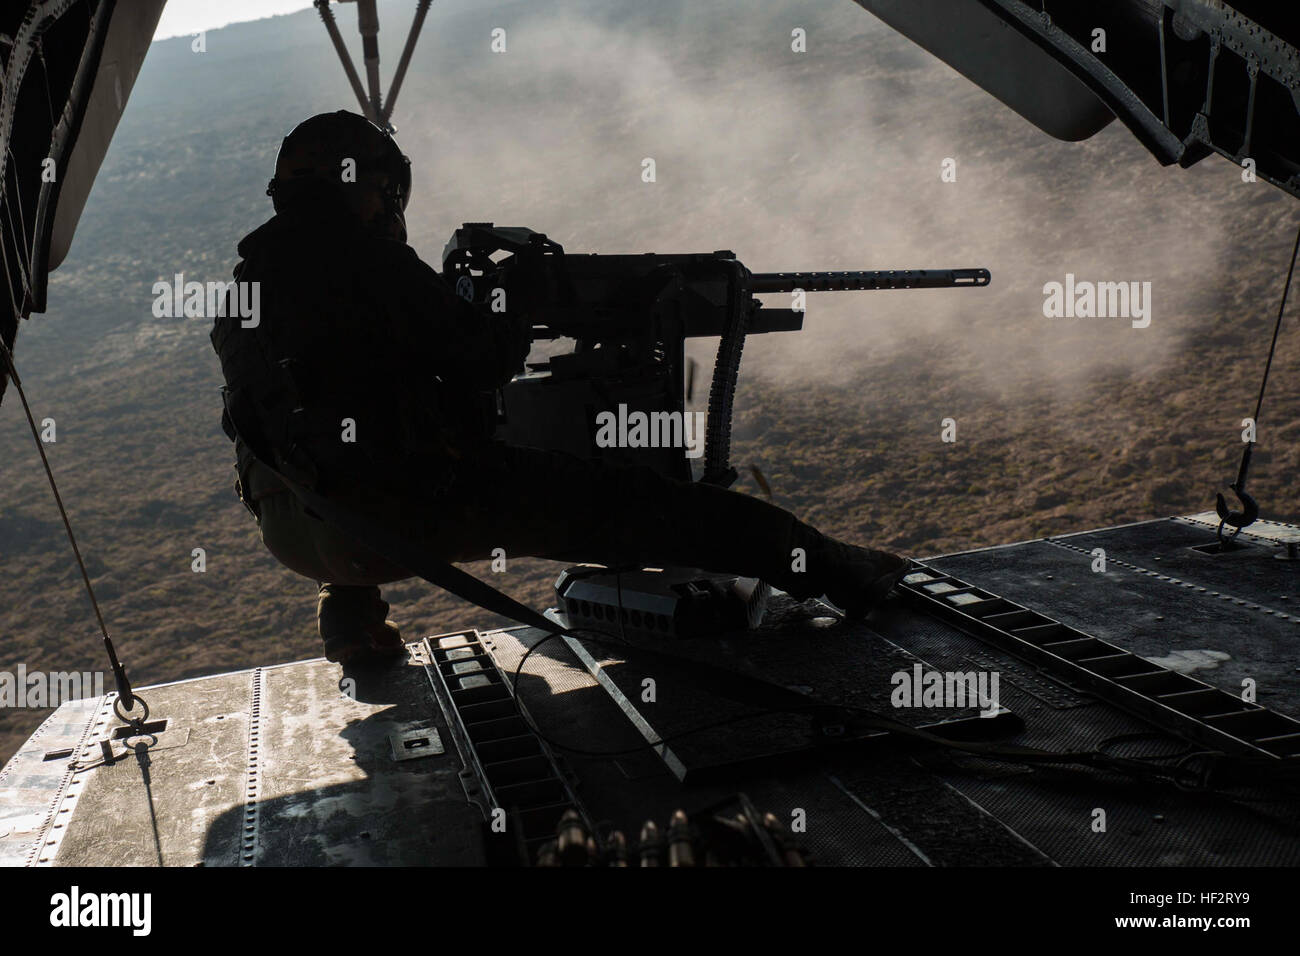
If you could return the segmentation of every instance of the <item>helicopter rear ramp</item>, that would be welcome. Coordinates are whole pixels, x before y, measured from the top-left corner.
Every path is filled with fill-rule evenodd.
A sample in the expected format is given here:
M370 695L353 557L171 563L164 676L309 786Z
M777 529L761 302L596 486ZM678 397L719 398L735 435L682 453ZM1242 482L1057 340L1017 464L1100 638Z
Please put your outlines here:
M565 806L575 806L591 824L619 827L633 839L643 820L723 802L739 792L792 827L821 864L891 866L998 865L1295 865L1300 862L1294 770L1300 756L1299 563L1292 560L1300 528L1262 521L1223 548L1210 515L1190 515L925 559L867 623L843 623L824 605L776 596L761 627L694 641L657 640L652 648L683 663L674 667L598 636L557 638L527 627L439 635L411 643L406 664L361 678L317 659L143 689L153 713L134 735L112 717L112 696L61 706L0 773L0 862L10 865L207 865L488 864L532 854ZM842 704L863 706L954 739L1121 756L1154 769L1184 768L1178 785L1106 766L1036 765L907 744L888 733L828 725L805 714L767 712L691 678L691 664L725 669ZM901 686L931 672L997 675L995 698L896 707ZM1191 770L1207 750L1234 756L1252 772L1197 785Z
M483 814L467 801L456 764L444 756L447 738L433 720L424 668L414 665L385 672L382 682L343 678L335 665L320 659L153 686L142 693L152 710L141 734L132 734L112 713L113 696L60 706L0 773L0 864L105 866L398 865L435 860L452 866L484 863L478 831Z

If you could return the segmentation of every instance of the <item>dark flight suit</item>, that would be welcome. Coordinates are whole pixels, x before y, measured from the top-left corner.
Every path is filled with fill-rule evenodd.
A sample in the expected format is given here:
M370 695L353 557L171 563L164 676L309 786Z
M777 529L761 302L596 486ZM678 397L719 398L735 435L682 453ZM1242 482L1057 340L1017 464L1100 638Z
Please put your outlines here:
M676 565L757 576L799 597L815 596L847 583L841 545L767 502L715 487L663 478L649 469L606 466L557 452L509 446L489 440L481 396L502 384L521 366L530 345L522 322L502 314L482 315L454 294L445 281L402 242L368 236L340 214L318 208L280 213L241 241L237 280L260 282L260 311L256 328L241 328L239 316L217 320L212 335L232 397L254 411L277 470L382 521L392 531L417 537L430 555L450 562L485 559L500 547L508 558L529 556L612 565ZM408 576L315 518L239 441L239 471L244 496L258 515L264 543L284 565L305 576L338 585L374 586ZM807 552L807 571L791 571L794 546ZM345 419L354 423L355 441L344 441Z

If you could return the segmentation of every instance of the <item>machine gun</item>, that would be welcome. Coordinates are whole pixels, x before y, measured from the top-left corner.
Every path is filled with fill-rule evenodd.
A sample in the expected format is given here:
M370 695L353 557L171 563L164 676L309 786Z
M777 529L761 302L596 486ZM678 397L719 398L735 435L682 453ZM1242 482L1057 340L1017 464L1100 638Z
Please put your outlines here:
M690 460L680 441L619 448L598 441L597 416L606 413L630 416L638 412L654 423L684 422L685 404L694 387L683 353L686 338L720 336L703 435L703 481L728 486L736 479L729 457L733 399L746 335L802 329L804 292L988 286L991 274L985 269L763 273L752 273L727 250L696 254L566 254L558 242L528 228L468 222L457 229L443 251L443 274L461 296L483 309L519 308L520 296L532 321L532 341L573 339L573 350L532 364L503 388L498 401L497 436L508 442L564 450L586 459L647 465L672 478L691 480ZM753 296L766 293L790 293L795 308L768 308Z
M529 365L497 394L496 436L508 443L563 450L588 460L648 466L673 479L692 480L691 457L704 456L702 480L726 487L738 477L729 460L733 399L746 335L800 329L803 321L803 292L988 286L991 274L984 269L853 272L752 273L728 250L697 254L641 255L567 254L558 243L530 229L469 222L456 231L443 252L444 275L460 295L484 310L520 312L529 317L533 342L570 338L573 348ZM570 625L598 629L618 620L623 631L686 638L759 625L770 589L758 580L685 568L614 570L582 565L563 571L556 583L557 600ZM705 336L720 337L706 412L685 412L693 390L693 367L685 362L685 339ZM791 308L768 308L754 296L768 292L792 295Z

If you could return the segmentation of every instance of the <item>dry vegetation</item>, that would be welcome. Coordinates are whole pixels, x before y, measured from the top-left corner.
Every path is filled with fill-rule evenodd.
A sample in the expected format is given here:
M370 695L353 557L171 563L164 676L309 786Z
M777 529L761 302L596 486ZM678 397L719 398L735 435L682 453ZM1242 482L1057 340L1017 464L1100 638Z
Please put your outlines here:
M1162 169L1117 125L1085 144L1057 144L849 4L782 3L727 26L728 3L655 4L614 15L609 4L569 3L517 22L511 55L494 60L479 50L490 19L515 17L519 6L446 5L408 78L400 138L417 165L412 240L431 261L456 222L494 219L542 228L574 251L686 251L733 247L753 269L988 265L996 277L990 290L812 298L806 332L751 342L741 380L734 460L762 468L780 501L835 534L924 555L1207 508L1236 467L1238 422L1251 410L1296 220L1290 198L1265 185L1247 185L1217 157L1191 170ZM234 242L269 213L262 192L279 135L301 116L347 102L345 89L312 13L212 32L201 60L181 40L155 45L89 205L72 256L52 281L49 313L20 329L18 358L38 414L58 420L58 442L48 448L120 651L138 685L317 655L312 585L275 564L232 492L231 449L218 428L218 372L203 322L152 319L150 285L159 276L224 277L234 260ZM95 627L14 395L0 409L0 669L99 670ZM1300 334L1284 330L1263 420L1253 488L1270 517L1296 520ZM1044 320L1041 287L1071 270L1082 278L1151 280L1157 300L1152 327L1136 331L1120 320ZM386 590L411 635L492 620L418 582ZM519 560L501 583L514 594L542 606L558 566ZM33 730L40 712L0 711L0 760ZM809 54L788 54L790 24L809 28ZM661 181L649 188L638 181L642 156L657 157ZM958 184L939 183L940 159L958 160ZM958 421L957 443L938 440L944 417ZM207 550L207 573L190 571L193 547Z

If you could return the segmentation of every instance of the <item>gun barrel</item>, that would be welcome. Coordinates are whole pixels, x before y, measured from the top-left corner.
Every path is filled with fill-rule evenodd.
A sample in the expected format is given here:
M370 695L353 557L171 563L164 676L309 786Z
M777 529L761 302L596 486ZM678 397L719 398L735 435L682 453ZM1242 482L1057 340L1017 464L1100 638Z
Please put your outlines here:
M798 288L808 292L819 291L878 290L987 286L992 279L989 270L981 268L968 269L938 269L916 270L802 272L778 273L753 273L748 286L753 293L790 292Z

